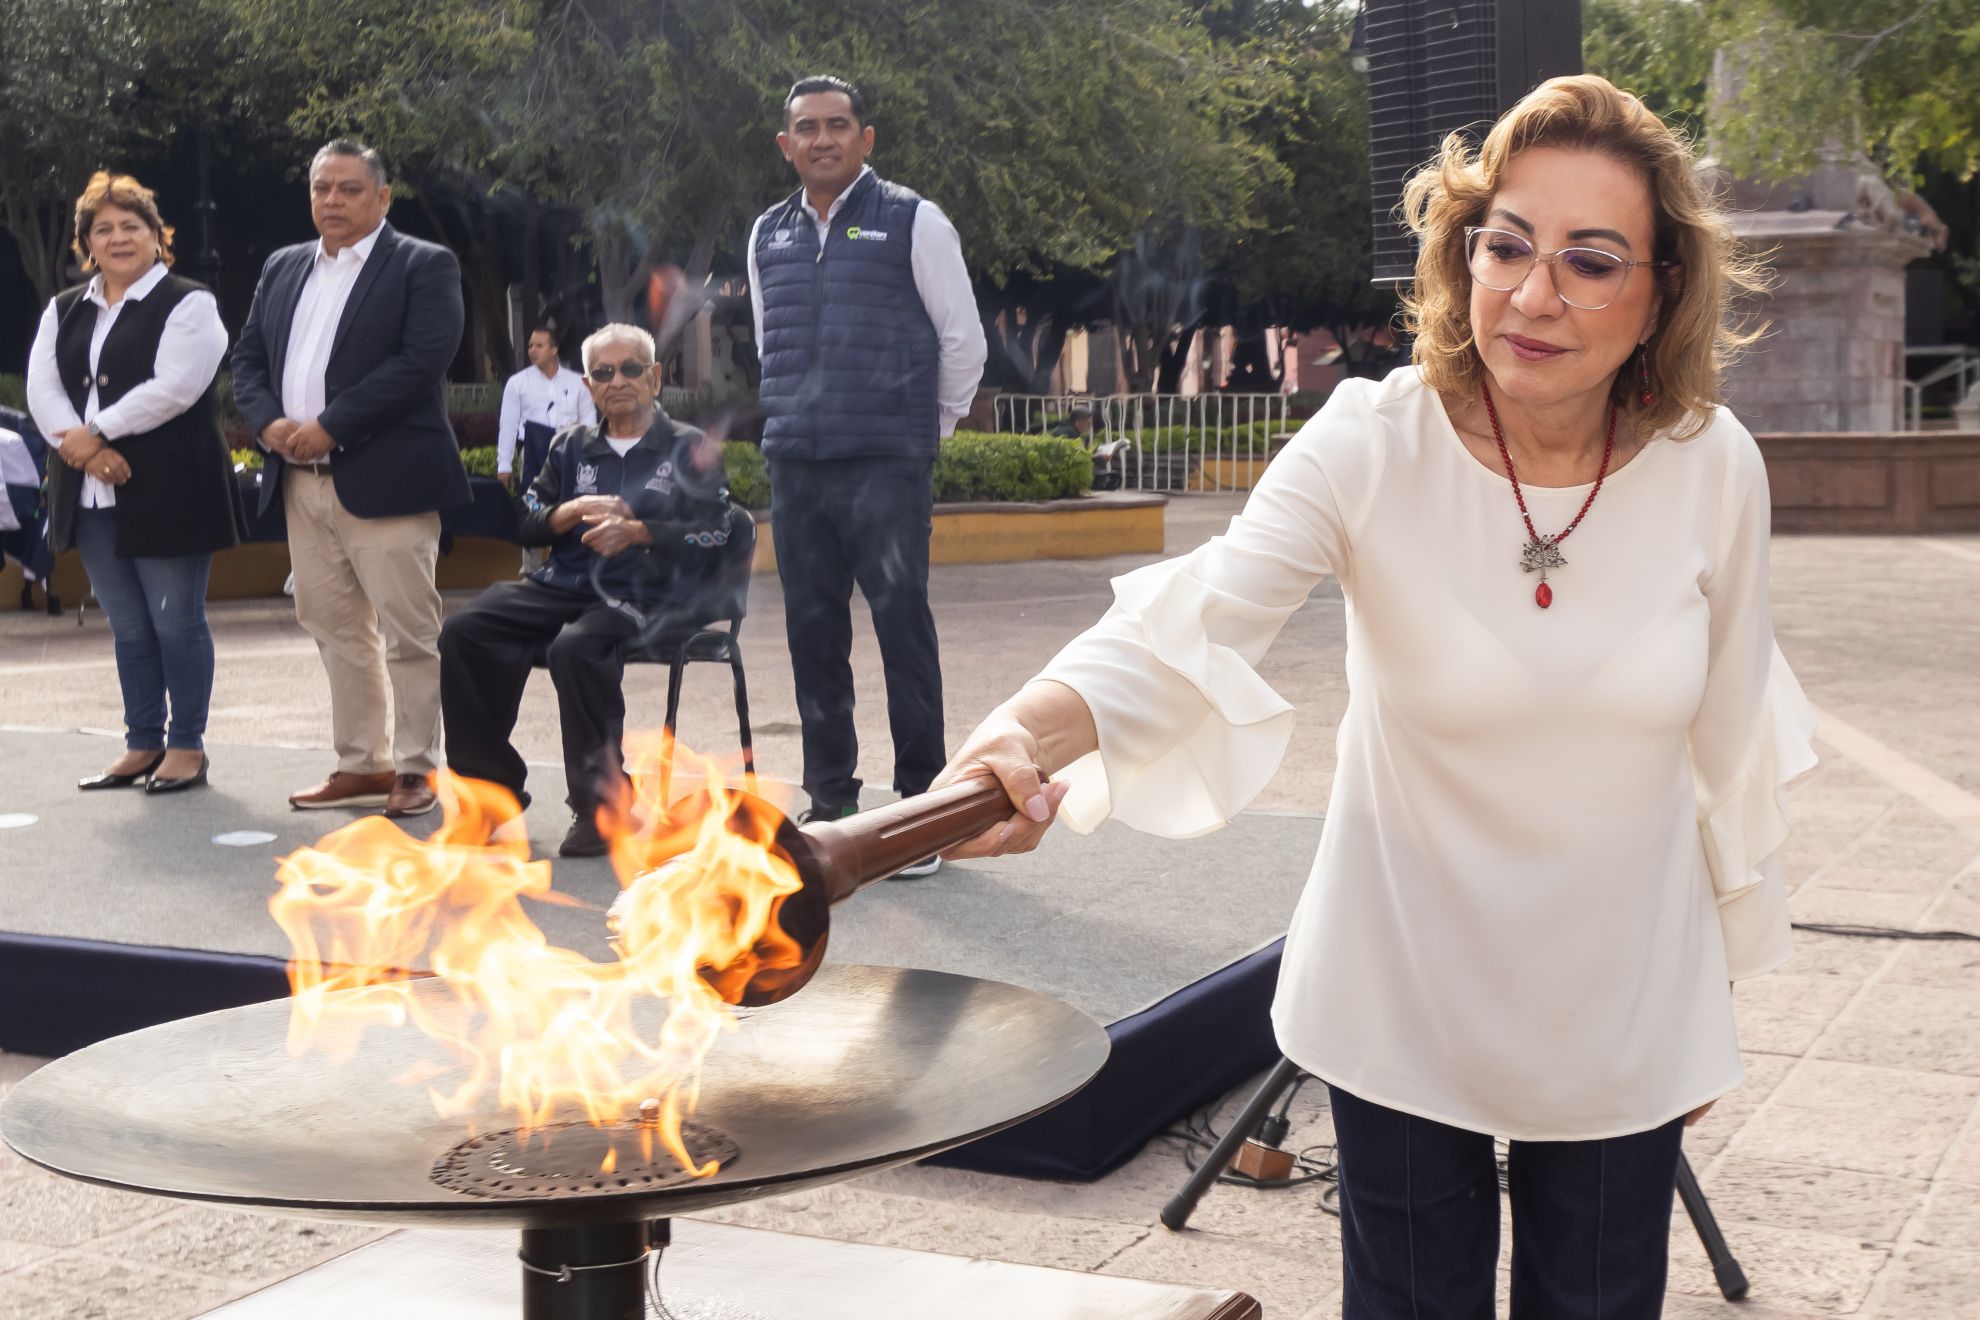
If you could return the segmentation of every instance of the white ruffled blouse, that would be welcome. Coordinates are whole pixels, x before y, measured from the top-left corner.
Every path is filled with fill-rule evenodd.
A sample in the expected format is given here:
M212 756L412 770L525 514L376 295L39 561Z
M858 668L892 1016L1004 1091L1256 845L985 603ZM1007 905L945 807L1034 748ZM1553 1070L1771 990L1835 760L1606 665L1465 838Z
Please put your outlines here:
M1463 1128L1524 1140L1590 1140L1648 1130L1734 1088L1741 1078L1728 982L1776 969L1792 952L1779 850L1787 835L1783 786L1814 764L1812 712L1773 642L1768 586L1769 495L1764 464L1750 433L1726 410L1692 440L1654 439L1610 478L1549 576L1554 605L1539 609L1510 482L1472 457L1414 368L1378 382L1346 381L1273 463L1229 530L1188 555L1117 578L1115 606L1039 675L1074 687L1094 713L1100 750L1069 768L1065 819L1080 830L1112 817L1159 836L1190 837L1216 829L1251 802L1276 772L1295 714L1254 667L1324 575L1337 576L1346 600L1348 700L1322 842L1287 938L1273 1018L1281 1048L1304 1069L1369 1101ZM1524 488L1536 527L1548 535L1571 520L1590 488Z

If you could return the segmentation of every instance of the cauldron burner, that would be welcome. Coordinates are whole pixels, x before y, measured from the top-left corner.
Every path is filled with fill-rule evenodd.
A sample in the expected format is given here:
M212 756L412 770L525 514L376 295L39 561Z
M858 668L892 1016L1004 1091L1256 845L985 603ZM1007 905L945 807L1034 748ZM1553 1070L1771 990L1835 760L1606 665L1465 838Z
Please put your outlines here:
M520 1199L611 1196L616 1193L637 1195L696 1181L659 1142L651 1126L631 1121L599 1126L579 1122L484 1133L463 1141L437 1159L430 1172L431 1181L444 1188L478 1197ZM687 1119L682 1124L682 1138L697 1167L714 1158L726 1169L740 1156L737 1145L718 1129ZM609 1172L603 1170L609 1157L613 1166Z

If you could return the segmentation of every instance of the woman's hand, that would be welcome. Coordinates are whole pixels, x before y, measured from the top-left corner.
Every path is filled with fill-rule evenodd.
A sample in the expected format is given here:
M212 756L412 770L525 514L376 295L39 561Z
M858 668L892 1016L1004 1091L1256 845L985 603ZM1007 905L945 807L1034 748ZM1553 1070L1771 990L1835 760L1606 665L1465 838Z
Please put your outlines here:
M1050 826L1070 785L1050 782L1040 764L1042 757L1039 739L1006 708L999 708L970 734L959 751L930 787L937 788L968 780L995 780L1001 785L1016 809L1010 819L943 853L946 858L955 859L995 856L1034 849Z
M97 478L113 486L120 486L130 479L131 471L127 460L111 446L85 427L75 427L61 434L57 453L71 468Z
M103 441L84 426L77 426L60 433L56 438L58 454L67 465L76 471L85 471L93 458L106 447Z
M88 471L111 486L121 486L129 480L132 474L127 460L114 449L106 445L90 463Z

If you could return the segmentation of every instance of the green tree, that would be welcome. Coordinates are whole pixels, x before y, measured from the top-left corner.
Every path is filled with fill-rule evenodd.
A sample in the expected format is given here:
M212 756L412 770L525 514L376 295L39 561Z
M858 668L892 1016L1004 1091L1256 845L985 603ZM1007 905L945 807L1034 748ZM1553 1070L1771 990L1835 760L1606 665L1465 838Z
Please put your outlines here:
M1706 128L1712 153L1739 175L1782 180L1803 174L1835 150L1862 151L1900 182L1919 179L1928 168L1970 177L1980 165L1980 102L1971 93L1980 64L1980 0L1591 0L1585 13L1585 66L1643 95L1649 106L1672 120ZM1723 52L1726 96L1712 102L1715 52Z
M1326 328L1343 347L1349 370L1368 366L1367 326L1388 321L1396 309L1392 291L1371 285L1366 75L1355 68L1348 48L1355 11L1352 5L1281 0L1249 0L1228 12L1232 39L1271 72L1270 93L1245 128L1282 168L1283 186L1260 194L1257 231L1238 240L1217 278L1209 319L1237 330L1233 378L1240 387L1267 391L1279 389L1283 371L1273 369L1265 340L1268 333Z
M0 225L14 241L37 296L44 303L65 284L72 203L90 173L114 162L122 151L151 132L153 124L139 112L138 84L145 71L146 52L137 0L0 0L0 145Z
M691 293L726 254L738 253L750 218L795 182L773 146L783 92L801 75L836 70L867 92L879 135L875 166L937 200L956 222L973 269L993 286L1066 268L1100 268L1153 228L1240 232L1249 224L1250 198L1275 165L1231 129L1248 85L1172 0L981 0L964 6L931 0L738 0L722 5L653 5L643 0L431 0L414 10L386 0L231 0L260 57L295 71L297 91L291 122L310 136L356 131L375 143L416 186L442 168L471 172L582 214L607 316L631 319L661 264L683 265Z
M1896 187L1914 187L1936 208L1951 230L1949 249L1933 256L1974 315L1980 315L1980 106L1971 91L1980 72L1980 0L1589 0L1584 45L1586 66L1643 95L1650 107L1693 130L1724 167L1741 176L1777 181L1801 177L1819 164L1864 154Z

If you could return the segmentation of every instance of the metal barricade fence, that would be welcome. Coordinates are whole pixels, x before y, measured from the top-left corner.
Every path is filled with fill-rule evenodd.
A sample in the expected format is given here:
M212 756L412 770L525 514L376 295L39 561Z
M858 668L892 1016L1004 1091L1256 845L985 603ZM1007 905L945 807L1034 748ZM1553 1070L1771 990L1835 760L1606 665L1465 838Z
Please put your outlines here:
M1179 492L1250 489L1265 466L1274 436L1291 431L1287 396L1278 393L1181 395L1144 393L1099 396L999 394L993 400L994 429L1000 433L1039 434L1053 432L1078 437L1095 457L1095 489Z

